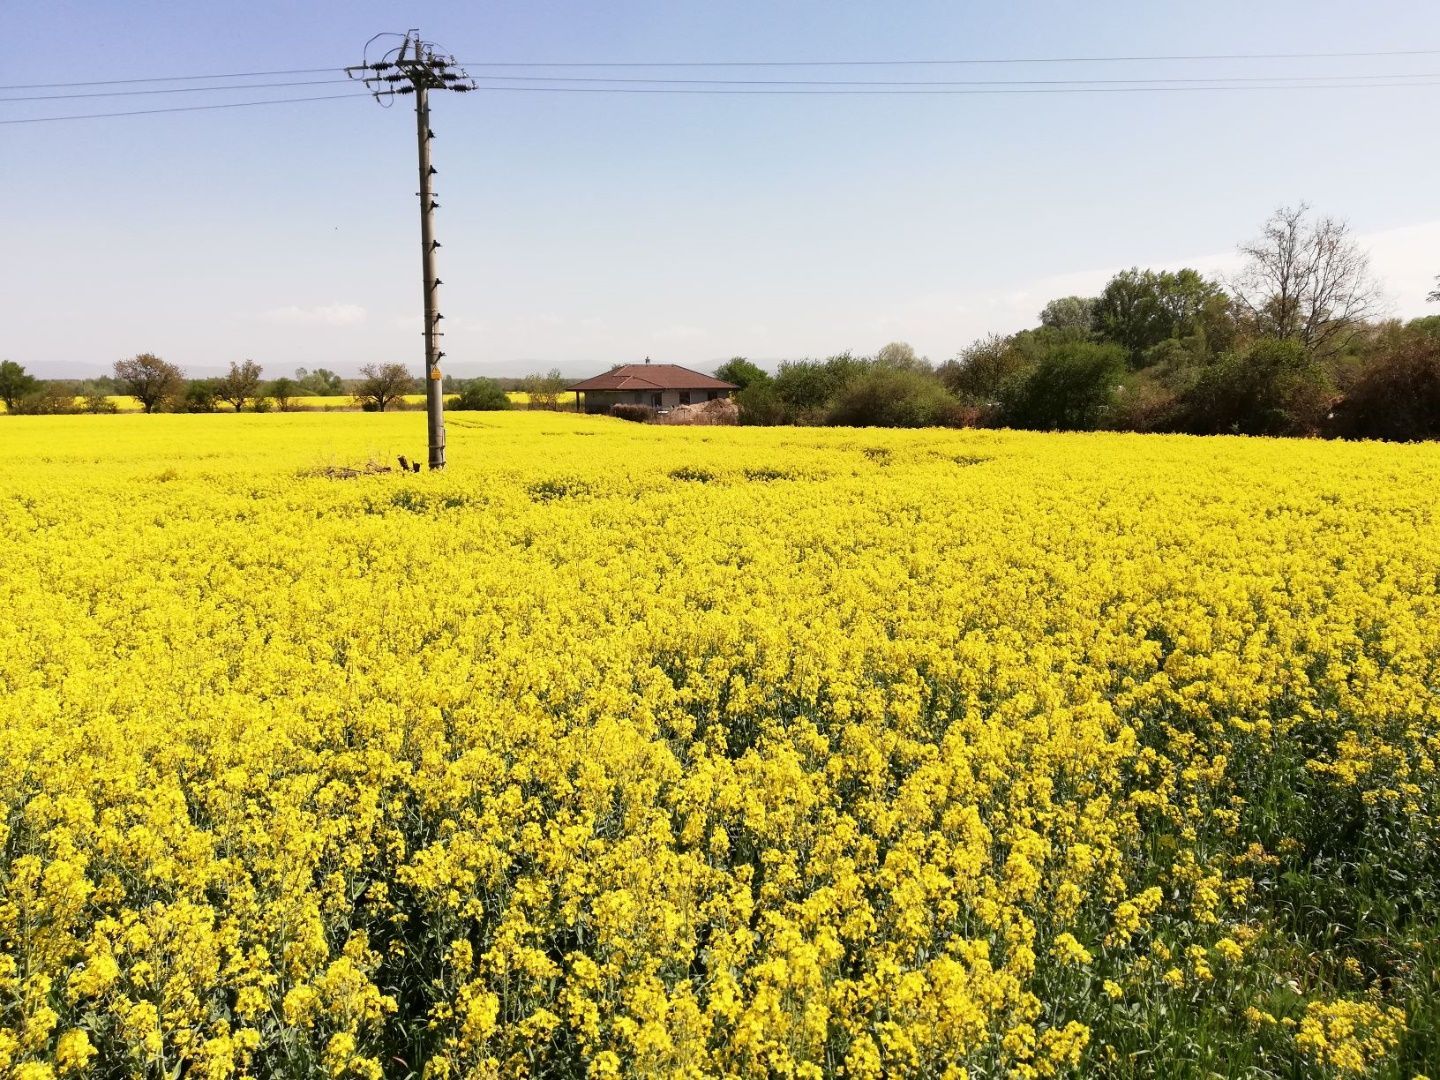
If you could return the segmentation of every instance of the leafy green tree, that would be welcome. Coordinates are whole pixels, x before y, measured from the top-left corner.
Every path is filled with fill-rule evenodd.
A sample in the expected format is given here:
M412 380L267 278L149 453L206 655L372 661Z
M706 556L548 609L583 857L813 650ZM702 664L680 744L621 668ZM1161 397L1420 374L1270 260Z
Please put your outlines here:
M879 349L874 359L875 365L894 369L919 371L928 373L934 368L926 358L917 356L912 346L905 342L892 342Z
M756 383L767 383L771 381L771 376L757 365L743 357L735 357L715 370L715 378L735 384L741 391Z
M183 392L185 385L184 375L180 368L152 354L142 353L132 358L116 361L114 365L114 375L125 393L137 399L145 413L149 414Z
M406 394L414 391L415 381L404 364L394 363L364 365L360 370L361 378L353 394L355 400L364 410L383 412Z
M335 372L325 368L318 368L312 371L302 367L296 369L295 377L303 392L315 396L341 396L344 392L344 380Z
M1224 331L1229 324L1229 301L1221 288L1192 269L1158 272L1133 268L1115 275L1095 303L1093 329L1104 340L1119 344L1129 352L1131 367L1146 366L1149 352L1166 340L1198 338L1189 348L1200 353L1229 343Z
M14 414L18 401L38 388L38 382L22 365L10 360L0 361L0 399L4 404L7 411Z
M262 367L251 359L246 359L240 364L231 361L228 373L216 381L216 397L230 404L237 413L242 412L248 402L260 396Z
M1125 374L1127 353L1117 345L1070 341L1051 346L1040 354L1033 367L1013 378L1002 391L1002 415L1008 426L1039 430L1090 430L1099 426Z
M1091 331L1097 300L1093 298L1072 295L1050 301L1039 314L1039 321L1042 326L1062 332L1078 338L1086 338Z
M217 411L221 379L207 378L209 379L192 379L186 383L181 401L184 411L192 413L212 413Z
M282 376L272 381L268 388L269 397L273 399L279 411L285 412L290 411L294 406L294 398L298 396L300 387L295 380Z
M969 345L955 358L941 365L936 373L947 388L963 400L981 403L989 403L998 400L1003 387L1027 362L1024 354L1016 345L1013 337L991 334Z
M448 409L464 411L501 411L511 408L511 403L507 395L496 380L485 378L476 378L468 381L461 391L445 405Z
M810 423L820 422L832 403L847 384L867 370L868 364L847 352L819 361L810 360L786 361L781 363L774 381L775 393L784 404L789 418L797 422Z

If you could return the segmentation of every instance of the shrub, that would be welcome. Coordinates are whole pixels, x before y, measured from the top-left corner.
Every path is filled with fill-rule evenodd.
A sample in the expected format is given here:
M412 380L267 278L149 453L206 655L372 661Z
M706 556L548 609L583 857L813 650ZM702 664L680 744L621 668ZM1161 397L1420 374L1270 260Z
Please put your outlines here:
M1102 426L1111 430L1145 432L1168 431L1175 421L1175 413L1178 406L1178 394L1150 371L1141 371L1126 379L1116 392L1102 420Z
M476 378L467 383L459 393L447 402L447 408L459 411L499 411L511 408L511 403L508 397L497 381L486 378Z
M621 419L635 422L646 423L652 421L656 414L654 409L648 405L629 403L618 403L611 406L609 410L609 415Z
M1256 343L1243 353L1227 353L1203 369L1177 405L1176 428L1195 434L1308 435L1317 432L1330 406L1330 387L1322 368L1298 341L1266 339Z
M180 406L182 411L193 413L207 413L216 411L219 387L216 379L192 379L185 386Z
M741 425L760 426L770 426L785 423L787 416L786 406L776 390L771 380L753 383L733 396L740 411L739 417Z
M68 387L55 381L40 382L37 388L17 400L13 410L16 415L57 415L75 412L73 391Z
M1440 438L1440 336L1417 334L1379 355L1366 366L1334 412L1329 430L1344 437L1382 439L1400 441Z
M806 360L782 362L773 383L777 395L786 407L788 416L798 421L823 417L844 387L868 368L867 363L844 352L823 361Z
M1053 345L1041 351L1033 367L1011 379L1001 392L1003 421L1009 426L1039 430L1090 430L1096 428L1108 409L1127 366L1127 353L1119 345L1072 342Z
M936 378L922 371L900 367L876 366L849 382L838 395L829 413L829 423L845 426L907 427L934 426L943 422L956 402Z

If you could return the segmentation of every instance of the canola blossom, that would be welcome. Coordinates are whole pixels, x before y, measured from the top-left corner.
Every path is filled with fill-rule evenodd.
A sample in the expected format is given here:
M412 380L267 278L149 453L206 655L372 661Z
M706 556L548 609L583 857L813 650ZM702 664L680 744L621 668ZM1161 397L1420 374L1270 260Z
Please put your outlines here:
M178 1077L1009 1077L1199 1075L1414 1077L1440 1057L1440 852L1440 448L1097 434L653 427L558 413L452 415L448 470L418 475L378 469L424 451L416 415L18 417L0 427L0 1075Z

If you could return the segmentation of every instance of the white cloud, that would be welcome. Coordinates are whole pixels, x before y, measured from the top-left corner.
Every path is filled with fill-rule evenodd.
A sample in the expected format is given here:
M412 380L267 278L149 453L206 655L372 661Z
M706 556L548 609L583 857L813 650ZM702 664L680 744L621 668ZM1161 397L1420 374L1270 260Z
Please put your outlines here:
M362 305L343 303L303 307L293 305L270 309L260 314L259 318L265 322L296 325L347 326L366 322L367 312Z

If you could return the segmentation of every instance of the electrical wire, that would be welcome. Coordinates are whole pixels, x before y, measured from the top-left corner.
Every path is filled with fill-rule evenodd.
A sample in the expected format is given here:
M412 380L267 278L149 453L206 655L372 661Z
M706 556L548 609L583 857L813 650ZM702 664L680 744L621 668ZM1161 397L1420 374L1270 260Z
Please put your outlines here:
M1440 72L1392 73L1340 75L1317 74L1295 76L1142 77L1099 79L1072 78L1066 79L927 80L737 79L724 78L704 79L691 78L493 75L468 76L474 81L569 83L638 84L745 86L890 87L1035 86L1079 86L1125 84L1241 84L1312 82L1361 83L1377 80L1440 78Z
M343 71L343 64L330 67L314 69L296 69L219 74L183 75L128 78L122 79L3 85L0 90L6 91L13 90L136 84L140 83L211 80L314 74L332 74Z
M231 92L273 88L328 85L348 82L345 78L332 79L240 84L225 86L174 87L154 89L89 92L54 95L31 95L11 97L0 97L0 104L11 102L50 101L152 95L162 95L201 92Z
M1265 53L1138 55L1130 56L973 57L944 59L824 60L612 61L499 61L469 62L466 66L480 68L589 68L612 67L627 68L774 67L922 66L1081 63L1182 62L1407 57L1440 55L1440 48L1360 51ZM0 85L0 91L216 80L340 73L345 69L343 64L329 67L183 75L168 75L99 80Z
M170 107L138 110L10 119L0 120L0 125L20 124L145 115L162 113L193 112L210 110L334 100L345 98L369 98L370 94L362 92L353 93L226 103L203 105Z
M478 61L464 62L465 67L578 68L617 67L632 68L689 67L807 67L1026 64L1219 61L1366 58L1440 55L1440 49L1412 49L1405 50L1321 52L1151 55L1147 56L1093 56L920 59L868 60L764 60L738 61L565 61L543 62L517 61Z
M1343 84L1440 78L1438 72L1338 75L1218 77L1144 77L1105 79L891 80L830 80L646 78L618 77L494 75L471 76L473 80L488 82L514 82L632 84L729 86L870 87L1073 86L1138 85L1202 84L1211 85L1308 83ZM0 97L0 104L16 102L53 101L208 92L231 92L247 90L342 84L350 80L341 78L218 86L183 87ZM526 87L493 87L497 89L522 89Z
M1384 88L1440 86L1440 80L1425 82L1374 82L1362 84L1319 83L1266 85L1146 86L1118 86L1028 87L955 89L748 89L655 87L651 88L629 87L483 86L475 88L479 92L643 94L771 96L800 95L931 95L942 96L1029 94L1155 93L1177 92L1298 90L1324 89L1339 90L1360 90Z

